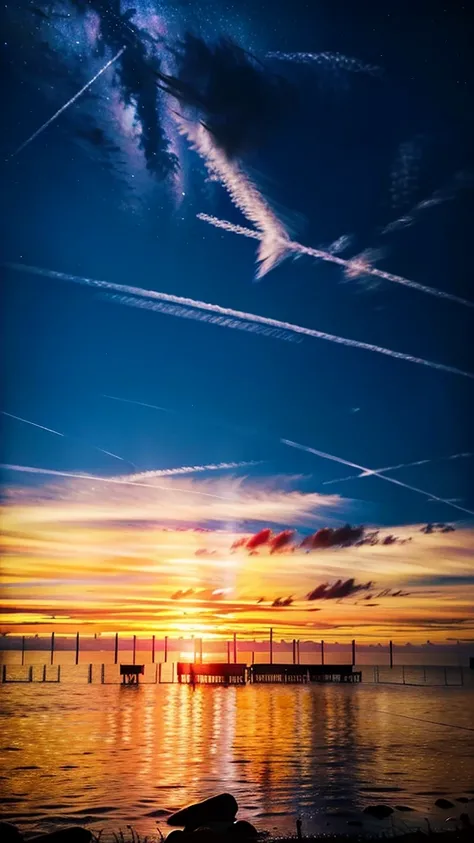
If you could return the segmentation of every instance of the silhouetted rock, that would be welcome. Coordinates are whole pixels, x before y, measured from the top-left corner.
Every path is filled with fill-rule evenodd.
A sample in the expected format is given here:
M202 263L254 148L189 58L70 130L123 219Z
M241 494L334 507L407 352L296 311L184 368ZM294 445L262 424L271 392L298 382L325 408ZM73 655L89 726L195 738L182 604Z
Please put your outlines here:
M177 829L175 829L169 833L166 838L167 843L172 840L172 843L184 843L184 839L188 836L182 831Z
M460 815L460 819L462 827L465 830L469 829L470 831L473 827L469 816L467 813L461 813Z
M449 809L454 807L454 803L444 798L440 798L435 801L435 806L436 806L442 809Z
M468 797L457 797L455 801L459 803L467 803L470 801Z
M6 822L0 822L0 839L5 843L22 843L23 839L22 835L16 826Z
M249 822L244 820L241 820L234 823L229 829L229 834L234 838L238 838L242 840L250 840L255 839L258 835L257 829Z
M394 809L400 812L411 812L415 810L412 807L403 805L397 805Z
M223 836L215 830L209 827L201 827L194 830L191 835L188 839L189 843L220 843L221 840L223 840Z
M40 843L90 843L93 834L88 830L81 827L70 827L68 828L62 829L46 834L42 834L31 839Z
M186 831L193 831L201 827L208 827L218 823L233 823L238 810L238 806L234 797L230 794L225 793L191 805L171 815L167 821L169 825L184 827Z
M364 809L363 813L368 814L378 819L385 819L393 813L393 809L389 806L381 804L383 805L368 806Z

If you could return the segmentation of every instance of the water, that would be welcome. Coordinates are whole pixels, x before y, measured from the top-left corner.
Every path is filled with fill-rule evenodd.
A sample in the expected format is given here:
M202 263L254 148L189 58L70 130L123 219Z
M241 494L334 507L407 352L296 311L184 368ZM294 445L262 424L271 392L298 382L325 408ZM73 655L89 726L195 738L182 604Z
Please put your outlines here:
M433 807L437 796L474 798L474 691L468 688L373 686L249 686L238 688L143 684L138 689L109 685L1 685L2 817L29 831L47 830L71 823L89 824L94 828L116 829L132 824L142 833L157 833L157 821L166 832L166 815L188 803L226 790L236 795L241 814L261 828L280 833L295 830L295 818L302 817L304 832L346 830L348 819L367 804L381 803L412 806L417 812L396 816L409 823L426 827L424 817L430 816L432 824L444 823L447 815L474 808L474 801L443 813ZM464 728L435 725L425 720Z

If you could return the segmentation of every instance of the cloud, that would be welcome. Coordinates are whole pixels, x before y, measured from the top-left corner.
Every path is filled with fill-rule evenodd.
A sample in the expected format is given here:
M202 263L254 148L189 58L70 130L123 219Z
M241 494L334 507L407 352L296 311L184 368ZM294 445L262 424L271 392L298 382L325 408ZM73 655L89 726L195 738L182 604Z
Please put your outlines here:
M249 151L260 149L265 142L288 117L297 92L288 81L273 72L229 38L221 38L212 44L195 35L188 33L171 51L176 69L175 75L156 72L158 83L165 92L173 96L194 120L202 123L229 160L240 157Z
M311 601L316 600L323 600L342 599L364 590L367 590L373 587L373 583L370 581L364 584L357 584L354 578L350 578L344 581L340 579L330 586L328 583L321 584L307 594L307 599Z
M449 524L441 523L428 523L421 528L420 531L421 532L428 535L438 532L447 533L455 531L455 527Z
M270 553L272 554L280 551L288 547L288 546L292 541L295 534L295 530L285 530L280 533L272 537L269 542L270 546Z
M171 595L171 599L174 600L179 600L193 595L194 593L194 589L192 588L188 588L190 589L176 591L175 593Z
M286 598L281 598L279 597L274 600L272 604L272 607L276 608L280 608L287 607L291 606L294 601L292 596L290 596Z

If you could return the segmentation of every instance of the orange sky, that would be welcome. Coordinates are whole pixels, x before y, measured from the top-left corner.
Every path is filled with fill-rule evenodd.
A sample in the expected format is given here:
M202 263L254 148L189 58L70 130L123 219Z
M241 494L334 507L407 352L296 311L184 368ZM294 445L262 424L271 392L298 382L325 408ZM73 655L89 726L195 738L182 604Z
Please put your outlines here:
M320 638L339 640L418 642L470 637L474 628L473 529L464 527L448 533L423 534L417 525L390 528L379 535L395 534L397 543L346 547L307 552L299 547L302 535L323 524L336 527L344 523L339 516L343 502L339 497L295 492L276 481L270 486L234 480L171 480L156 490L131 487L95 488L89 480L10 490L2 510L2 539L0 631L43 633L51 631L127 632L207 636L265 637L271 625L278 637ZM289 548L273 553L263 544L253 556L246 548L231 550L234 542L269 524L277 532L290 526L297 531ZM354 580L348 594L340 599L306 599L319 585ZM218 528L197 531L189 526L196 523L221 524ZM247 532L241 525L245 519L253 524Z

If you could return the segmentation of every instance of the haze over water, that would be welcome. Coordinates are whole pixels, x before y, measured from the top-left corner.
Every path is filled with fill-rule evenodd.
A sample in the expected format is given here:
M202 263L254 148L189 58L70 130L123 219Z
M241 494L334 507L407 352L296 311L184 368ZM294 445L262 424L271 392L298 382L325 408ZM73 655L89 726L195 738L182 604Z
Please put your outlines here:
M442 813L433 806L438 796L471 798L474 793L474 690L451 687L416 688L391 686L305 686L224 688L142 684L138 689L124 689L116 685L1 685L2 707L3 817L32 832L74 823L110 830L132 825L145 834L156 832L158 823L164 827L168 813L192 801L226 790L236 795L241 814L262 829L294 832L296 817L302 817L305 831L347 829L347 820L367 804L382 803L415 807L416 813L396 816L422 826L427 815L434 826L470 804Z

